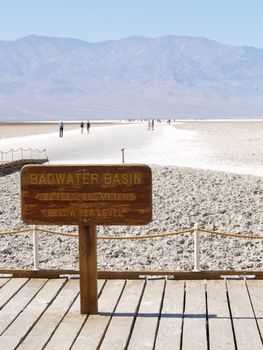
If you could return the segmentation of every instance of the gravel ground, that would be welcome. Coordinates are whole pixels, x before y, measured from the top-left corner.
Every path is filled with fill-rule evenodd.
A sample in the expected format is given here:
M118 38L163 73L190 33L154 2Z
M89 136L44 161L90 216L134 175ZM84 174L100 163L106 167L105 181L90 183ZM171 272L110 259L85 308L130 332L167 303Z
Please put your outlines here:
M98 227L98 234L103 235L118 234L122 235L129 234L136 235L175 231L192 227L197 222L202 227L236 233L249 234L262 234L263 228L263 177L248 176L219 172L184 168L152 166L153 174L153 221L147 226L116 226L110 227L102 226ZM173 270L178 269L193 270L193 234L186 234L181 236L143 240L123 241L98 240L98 269L160 269ZM201 234L201 268L205 270L224 269L263 269L263 240L240 239L219 237L208 234ZM78 243L76 238L44 234L40 234L40 268L50 268L73 269L78 268ZM0 177L0 191L1 195L0 210L0 232L28 227L20 220L20 205L19 172ZM30 232L13 235L1 235L0 255L1 259L1 268L32 268L32 238ZM78 228L74 226L53 227L47 228L76 233Z

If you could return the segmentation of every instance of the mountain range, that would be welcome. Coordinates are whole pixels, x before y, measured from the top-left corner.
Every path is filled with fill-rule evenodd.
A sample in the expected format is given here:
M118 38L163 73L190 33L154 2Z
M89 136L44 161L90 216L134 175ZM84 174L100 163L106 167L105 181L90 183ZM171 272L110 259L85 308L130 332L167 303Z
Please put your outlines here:
M93 43L70 38L44 37L32 35L13 41L0 41L0 120L40 120L77 119L152 118L218 118L227 117L231 118L244 117L263 117L263 49L244 46L240 47L222 44L203 37L165 36L157 38L139 37L131 37L120 40Z

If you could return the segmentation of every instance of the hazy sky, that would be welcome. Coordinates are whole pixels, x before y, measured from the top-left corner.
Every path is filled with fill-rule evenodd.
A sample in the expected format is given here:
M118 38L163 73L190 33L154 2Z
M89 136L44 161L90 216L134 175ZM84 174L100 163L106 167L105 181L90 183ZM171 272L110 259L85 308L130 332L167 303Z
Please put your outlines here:
M69 37L77 38L93 42L114 39L119 39L135 35L154 37L170 34L177 35L204 36L228 44L253 46L263 48L263 0L0 0L0 40L13 40L31 34L48 36Z

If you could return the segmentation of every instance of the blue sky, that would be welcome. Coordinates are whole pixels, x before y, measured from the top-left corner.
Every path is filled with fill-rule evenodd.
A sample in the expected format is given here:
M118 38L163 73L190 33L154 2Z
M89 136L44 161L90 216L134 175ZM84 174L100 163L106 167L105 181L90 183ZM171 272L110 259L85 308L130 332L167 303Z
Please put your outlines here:
M154 37L170 34L175 35L204 36L226 44L245 45L263 48L263 0L154 0L17 0L0 0L0 40L14 40L21 37L32 34L48 36L69 37L77 38L93 42L119 39L135 35Z

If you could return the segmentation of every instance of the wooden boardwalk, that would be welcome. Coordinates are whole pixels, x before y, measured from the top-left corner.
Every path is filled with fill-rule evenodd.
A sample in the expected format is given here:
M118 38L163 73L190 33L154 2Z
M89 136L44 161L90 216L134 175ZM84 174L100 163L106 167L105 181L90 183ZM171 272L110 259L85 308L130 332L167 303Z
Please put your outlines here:
M263 280L188 280L184 281L168 279L98 280L99 304L99 315L80 315L79 279L11 278L0 278L0 349L75 349L135 349L184 349L196 350L213 349L231 349L258 350L263 348Z

